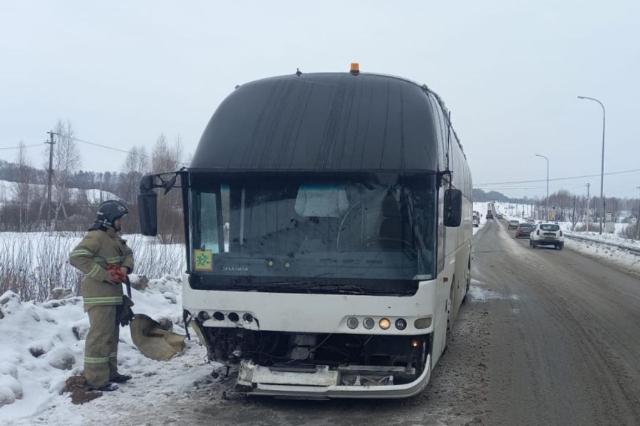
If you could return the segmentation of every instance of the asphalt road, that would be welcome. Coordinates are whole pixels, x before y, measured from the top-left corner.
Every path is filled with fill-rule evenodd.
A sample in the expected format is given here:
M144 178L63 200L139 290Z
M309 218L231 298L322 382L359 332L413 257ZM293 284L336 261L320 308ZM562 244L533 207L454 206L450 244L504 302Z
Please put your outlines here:
M473 424L498 425L640 425L640 279L570 250L530 249L527 240L515 240L503 224L491 220L474 238L472 296L463 307L454 328L454 338L434 372L430 385L419 395L408 400L366 401L303 401L224 397L225 383L202 383L186 398L176 399L170 394L153 407L141 408L127 415L127 424L312 425L458 425Z
M504 297L486 303L490 314L487 373L489 385L488 389L487 414L483 419L487 424L578 425L640 425L640 279L570 250L530 249L527 240L515 240L500 222L491 221L477 237L473 275L479 286L488 287Z

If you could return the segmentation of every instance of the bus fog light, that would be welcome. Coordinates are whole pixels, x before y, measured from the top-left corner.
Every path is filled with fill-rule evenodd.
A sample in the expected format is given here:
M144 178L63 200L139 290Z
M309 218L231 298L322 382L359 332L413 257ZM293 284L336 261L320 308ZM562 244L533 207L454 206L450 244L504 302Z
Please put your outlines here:
M369 317L364 319L363 324L366 329L371 329L374 327L375 323L373 319Z
M420 344L420 341L417 339L412 339L410 344L413 349L419 348Z
M415 320L414 324L415 328L420 329L425 329L430 327L431 326L432 318L430 317L422 317L424 318L419 318Z
M402 319L404 318L399 318L395 321L395 325L398 330L403 330L406 328L407 324L406 320Z
M353 329L357 328L359 323L358 319L354 317L349 317L347 320L347 324L348 328Z
M379 320L379 325L381 329L385 330L389 329L391 325L391 321L387 318L383 318Z

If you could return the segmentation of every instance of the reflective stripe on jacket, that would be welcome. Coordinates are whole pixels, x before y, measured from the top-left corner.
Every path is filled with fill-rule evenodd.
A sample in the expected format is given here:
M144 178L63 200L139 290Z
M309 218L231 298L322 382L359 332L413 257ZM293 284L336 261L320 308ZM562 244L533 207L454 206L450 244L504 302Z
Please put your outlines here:
M90 231L69 255L69 262L76 268L85 274L81 284L81 294L84 299L85 307L97 305L115 305L122 304L122 285L115 285L109 281L108 265L113 264L127 268L130 273L133 268L133 255L125 240L121 239L113 229L109 228L105 231L99 229Z

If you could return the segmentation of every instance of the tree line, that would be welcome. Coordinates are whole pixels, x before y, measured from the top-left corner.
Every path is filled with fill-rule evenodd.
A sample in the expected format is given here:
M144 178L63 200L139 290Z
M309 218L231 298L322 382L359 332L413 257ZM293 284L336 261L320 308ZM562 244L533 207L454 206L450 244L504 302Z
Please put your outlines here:
M21 141L14 162L0 160L0 217L0 231L78 231L87 229L94 220L97 207L101 202L115 198L124 201L129 208L130 214L125 226L125 232L132 233L139 232L137 197L139 182L144 174L174 171L180 169L184 156L181 142L178 136L171 143L164 134L160 134L150 149L143 145L135 146L128 151L118 171L97 172L82 170L81 158L72 124L68 121L59 120L54 127L55 141L53 146L51 206L47 202L49 151L44 152L43 164L41 168L33 165L26 154L26 145ZM161 238L166 242L180 242L182 237L182 211L180 194L175 190L164 197L159 197L159 228L162 232Z

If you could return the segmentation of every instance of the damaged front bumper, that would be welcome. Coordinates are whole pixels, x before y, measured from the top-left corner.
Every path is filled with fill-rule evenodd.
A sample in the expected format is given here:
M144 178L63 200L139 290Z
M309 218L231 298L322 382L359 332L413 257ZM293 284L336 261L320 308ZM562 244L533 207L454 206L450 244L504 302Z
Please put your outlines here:
M400 373L405 369L398 367L373 367L361 366L332 369L327 366L316 366L312 368L299 368L265 367L246 360L241 363L238 373L237 385L248 395L278 396L305 399L362 398L406 398L417 394L423 390L429 381L431 372L431 356L428 354L422 374L412 382L400 384L393 384L394 374ZM347 380L350 384L344 384Z

